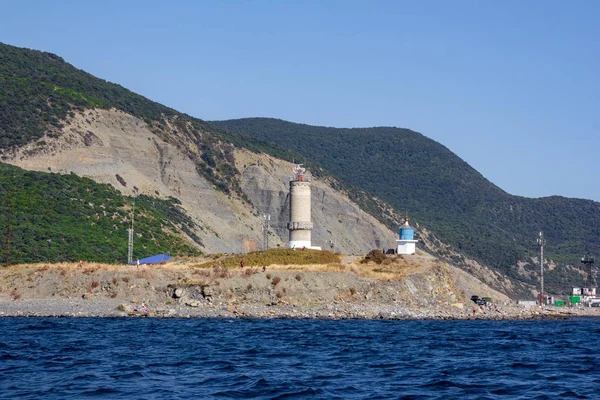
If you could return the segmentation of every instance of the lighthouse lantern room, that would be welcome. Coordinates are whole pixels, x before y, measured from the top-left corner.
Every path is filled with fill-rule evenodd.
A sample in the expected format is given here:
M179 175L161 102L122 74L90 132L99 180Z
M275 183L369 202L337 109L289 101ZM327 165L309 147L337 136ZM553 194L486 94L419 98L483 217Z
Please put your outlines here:
M400 239L396 240L397 244L397 254L410 255L415 254L417 240L414 240L414 228L410 226L407 218L405 221L404 225L401 226L399 230L399 238Z

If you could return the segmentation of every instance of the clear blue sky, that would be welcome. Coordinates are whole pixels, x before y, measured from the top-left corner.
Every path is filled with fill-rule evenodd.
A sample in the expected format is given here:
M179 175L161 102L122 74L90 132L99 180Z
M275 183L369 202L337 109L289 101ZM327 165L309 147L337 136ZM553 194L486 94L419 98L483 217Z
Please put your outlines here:
M0 42L57 53L75 66L193 116L208 120L259 116L274 117L302 123L340 127L397 126L416 130L448 147L494 183L510 193L531 197L559 195L600 200L600 1L509 0L497 1L174 1L19 1L3 1L0 16Z

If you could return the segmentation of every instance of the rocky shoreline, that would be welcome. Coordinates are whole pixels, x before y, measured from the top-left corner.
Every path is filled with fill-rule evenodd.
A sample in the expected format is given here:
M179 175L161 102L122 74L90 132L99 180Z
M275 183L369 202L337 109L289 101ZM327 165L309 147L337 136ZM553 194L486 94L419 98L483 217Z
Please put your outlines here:
M168 318L249 318L266 319L275 318L298 319L330 319L334 320L347 319L384 320L516 320L561 319L580 317L600 317L600 313L597 309L581 308L534 307L502 306L495 310L488 310L477 306L474 316L472 310L463 310L446 307L429 307L418 309L413 309L397 305L367 304L331 304L306 307L290 304L212 304L208 303L191 306L180 304L141 310L141 303L127 303L106 299L85 300L69 299L27 299L25 300L0 300L0 317L94 317L98 318L133 317Z
M171 265L148 267L91 264L29 265L0 269L0 317L144 317L167 318L249 318L435 320L513 320L556 319L600 316L600 308L538 307L520 307L503 295L449 266L423 258L422 264L401 265L396 268L395 275L375 275L377 266L370 269L361 264L309 266L276 266L230 270L215 268L200 268L195 264ZM472 294L491 297L495 302L489 306L477 306L469 299Z

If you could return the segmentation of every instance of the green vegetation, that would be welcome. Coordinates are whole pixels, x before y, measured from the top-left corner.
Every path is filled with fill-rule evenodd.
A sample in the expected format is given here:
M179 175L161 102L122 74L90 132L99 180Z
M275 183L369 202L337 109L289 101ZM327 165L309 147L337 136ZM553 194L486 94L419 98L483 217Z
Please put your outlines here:
M311 250L309 249L303 250L281 249L271 249L266 251L261 251L251 252L247 254L228 257L198 265L195 267L204 268L210 268L220 266L227 269L240 268L240 263L243 259L245 267L260 267L272 265L300 265L340 263L340 256L328 251Z
M513 278L533 283L531 279L516 274L516 263L536 253L536 234L543 229L547 239L547 256L555 261L576 265L585 252L600 255L600 203L587 200L552 197L533 199L510 195L494 185L444 146L414 131L389 127L346 129L312 126L265 118L251 118L235 120L210 122L216 126L232 131L239 132L292 149L314 160L345 184L362 189L377 196L399 211L406 211L423 226L429 228L440 239L466 255L482 262ZM549 289L561 292L571 282L575 283L582 277L575 272L564 270L550 274L561 279L551 279Z
M123 196L115 189L108 185L100 185L89 179L79 177L73 174L63 175L26 171L16 167L0 163L0 231L2 240L0 251L0 262L4 265L6 258L6 242L10 214L9 264L44 262L71 262L80 260L111 263L127 261L128 233L133 198ZM182 226L190 227L193 223L179 208L174 200L160 200L140 195L135 200L135 218L134 257L142 257L169 251L174 255L200 255L199 251L181 237Z

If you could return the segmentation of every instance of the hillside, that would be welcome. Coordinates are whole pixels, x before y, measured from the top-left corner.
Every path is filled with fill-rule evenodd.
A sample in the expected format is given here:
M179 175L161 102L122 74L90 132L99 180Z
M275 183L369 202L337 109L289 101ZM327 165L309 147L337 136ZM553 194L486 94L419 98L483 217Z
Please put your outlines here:
M92 260L123 263L127 261L128 231L134 199L122 195L111 186L98 184L91 180L71 174L65 175L26 171L0 162L0 206L2 210L0 221L3 241L0 250L0 259L3 265L7 260L10 264L40 262L59 262L81 260ZM184 239L184 232L189 230L193 222L180 209L175 199L161 200L145 196L138 196L135 203L135 218L134 257L140 258L159 253L171 252L178 255L199 255L200 251L194 243Z
M290 148L316 161L340 180L374 194L398 210L407 212L436 235L439 239L451 245L458 251L511 277L535 284L537 267L530 262L536 251L535 240L538 231L543 230L548 240L547 257L560 265L547 273L547 282L551 289L561 292L569 279L573 283L581 283L581 275L559 263L577 265L582 253L600 254L600 203L586 200L552 197L533 199L510 195L493 184L444 146L416 132L406 129L387 127L345 129L313 126L266 118L250 118L228 121L211 121L213 125L235 132L240 132Z
M121 86L104 81L75 68L56 55L0 44L0 155L4 161L28 170L83 176L100 183L109 184L127 197L143 196L165 200L174 199L191 222L184 226L188 242L205 252L240 252L259 249L262 245L262 213L271 213L270 246L282 245L288 236L285 226L288 211L286 184L292 165L284 160L299 159L299 154L242 134L230 134L131 92ZM335 251L361 254L377 246L389 247L393 245L394 233L358 207L359 203L393 227L399 219L390 213L372 212L387 208L384 204L359 190L346 190L317 165L312 163L311 170L315 175L314 194L320 200L314 209L314 242L326 247L335 238ZM352 230L343 229L342 221L351 220Z

